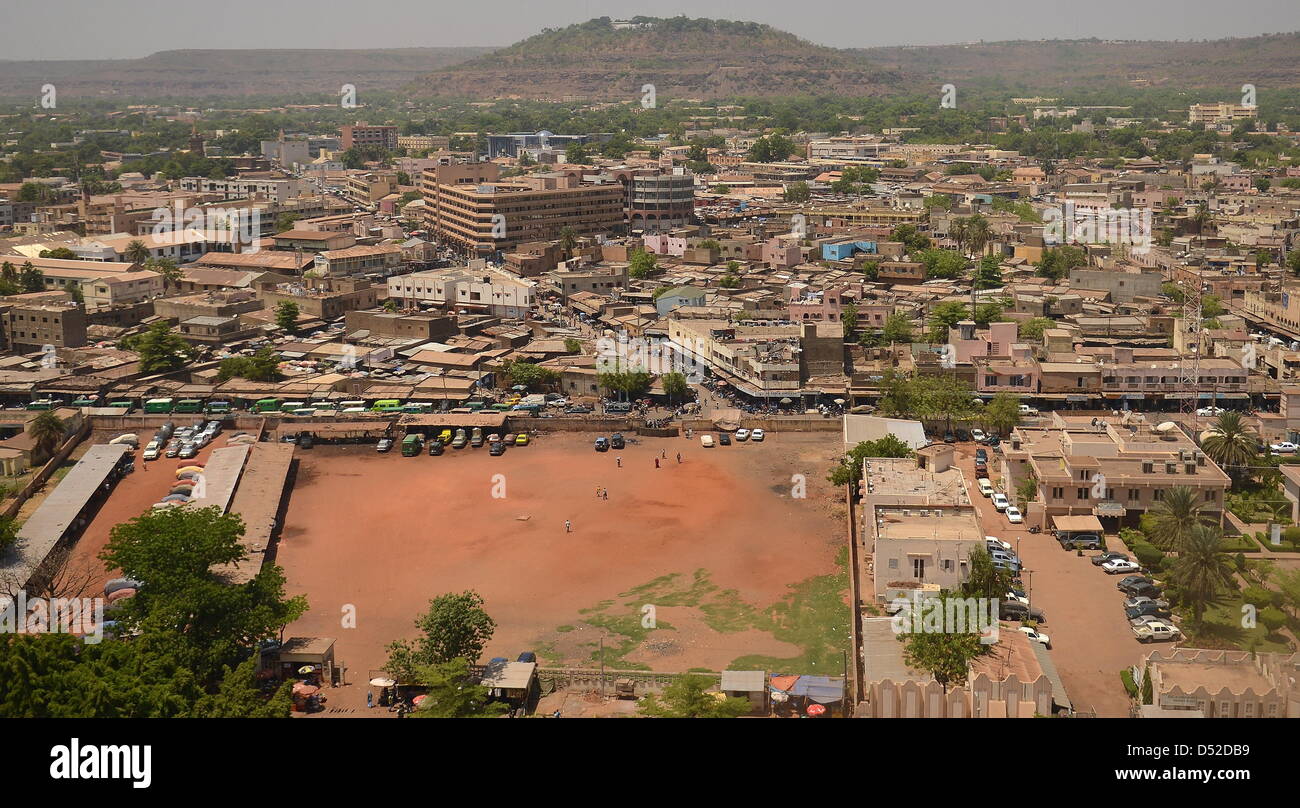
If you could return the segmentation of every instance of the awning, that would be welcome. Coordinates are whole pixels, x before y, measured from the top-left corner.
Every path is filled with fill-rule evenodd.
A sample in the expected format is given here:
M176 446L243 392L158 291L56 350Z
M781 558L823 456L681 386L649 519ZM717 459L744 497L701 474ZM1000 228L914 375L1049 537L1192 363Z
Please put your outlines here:
M1057 530L1069 533L1078 532L1090 532L1101 533L1103 528L1096 516L1085 515L1081 516L1053 516L1053 524Z
M1125 516L1127 512L1126 507L1117 502L1100 502L1093 506L1093 514L1100 517L1121 517Z

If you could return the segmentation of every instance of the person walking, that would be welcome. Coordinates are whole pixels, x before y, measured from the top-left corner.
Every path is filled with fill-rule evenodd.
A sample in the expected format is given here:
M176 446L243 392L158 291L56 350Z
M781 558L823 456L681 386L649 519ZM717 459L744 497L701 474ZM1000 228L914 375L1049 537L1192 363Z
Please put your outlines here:
M565 527L566 533L570 533L571 531L571 524L570 520L565 520Z
M621 456L617 456L616 459L617 467L621 468L622 463L621 462Z
M607 501L608 499L608 490L606 489L602 489L602 499Z
M677 462L680 464L682 461L682 456L680 452L676 455Z
M662 450L661 454L661 458L666 459L666 450Z

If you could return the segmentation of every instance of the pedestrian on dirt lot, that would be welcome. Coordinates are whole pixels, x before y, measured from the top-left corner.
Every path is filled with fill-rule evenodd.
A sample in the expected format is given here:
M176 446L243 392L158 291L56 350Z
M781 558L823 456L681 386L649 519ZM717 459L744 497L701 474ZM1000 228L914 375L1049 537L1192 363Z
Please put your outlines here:
M621 462L621 456L617 456L616 459L617 467L621 468L622 463Z
M657 469L660 468L660 461L659 457L654 459L655 466Z
M565 527L566 533L570 533L571 531L571 523L569 520L565 520Z
M666 459L666 450L663 450L661 453L661 457L664 459Z
M682 456L680 452L676 455L677 462L680 464L682 461Z

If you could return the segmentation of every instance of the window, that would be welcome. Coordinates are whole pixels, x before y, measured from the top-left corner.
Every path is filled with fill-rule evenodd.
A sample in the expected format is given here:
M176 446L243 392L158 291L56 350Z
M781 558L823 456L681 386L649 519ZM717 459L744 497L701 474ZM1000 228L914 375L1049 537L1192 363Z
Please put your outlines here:
M896 570L898 569L898 559L889 559L888 566L889 569Z
M924 580L925 576L925 560L920 558L912 559L913 577L919 580Z
M1139 489L1130 488L1128 491L1128 500L1131 502L1135 502L1140 498L1140 494Z
M1064 498L1063 487L1052 487L1052 498L1058 500Z
M1153 490L1152 497L1154 501L1163 501L1164 495L1164 490L1158 488Z
M1090 489L1085 487L1081 487L1077 489L1077 499L1082 500L1088 500L1090 495Z
M1205 493L1205 500L1208 502L1215 502L1217 498L1217 492L1213 490L1207 490Z

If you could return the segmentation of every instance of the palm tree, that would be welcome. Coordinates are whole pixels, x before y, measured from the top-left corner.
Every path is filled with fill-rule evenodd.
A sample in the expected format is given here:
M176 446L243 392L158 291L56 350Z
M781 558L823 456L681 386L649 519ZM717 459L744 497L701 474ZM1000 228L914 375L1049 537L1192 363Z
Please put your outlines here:
M27 431L34 441L37 455L46 457L50 456L63 438L66 430L66 424L51 410L46 410L39 413L28 425Z
M956 243L959 252L965 255L963 248L967 238L968 228L968 220L965 218L954 218L951 222L949 228L949 235Z
M1241 412L1230 411L1220 414L1209 430L1210 434L1202 441L1202 448L1208 456L1224 469L1236 482L1250 475L1249 467L1257 456L1258 436L1244 421Z
M172 258L150 258L144 262L145 268L157 273L162 277L164 292L173 286L179 286L184 274Z
M967 238L971 246L972 254L982 254L992 235L988 220L980 214L973 215L967 225Z
M149 250L143 241L139 239L133 239L128 244L124 253L125 258L134 263L138 263L142 264L150 258Z
M1176 584L1180 600L1193 609L1193 624L1200 625L1206 607L1220 601L1224 594L1235 589L1234 570L1228 555L1222 552L1222 532L1217 526L1201 524L1192 528L1171 568L1171 578Z
M1208 519L1200 513L1201 505L1198 501L1196 491L1186 486L1175 486L1165 491L1163 499L1150 511L1153 522L1150 534L1153 543L1165 550L1181 551L1183 545L1196 527L1206 524Z
M1207 204L1201 203L1197 208L1192 217L1192 221L1196 224L1198 234L1202 234L1206 224L1211 220L1211 215Z

